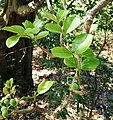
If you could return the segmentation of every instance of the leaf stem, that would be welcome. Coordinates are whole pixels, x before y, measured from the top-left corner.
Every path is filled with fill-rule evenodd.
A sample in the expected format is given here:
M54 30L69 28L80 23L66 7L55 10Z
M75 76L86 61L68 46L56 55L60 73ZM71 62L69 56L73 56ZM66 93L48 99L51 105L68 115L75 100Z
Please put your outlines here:
M80 86L81 85L80 78L80 64L82 57L80 55L78 58L78 66L77 73L77 77L78 85Z

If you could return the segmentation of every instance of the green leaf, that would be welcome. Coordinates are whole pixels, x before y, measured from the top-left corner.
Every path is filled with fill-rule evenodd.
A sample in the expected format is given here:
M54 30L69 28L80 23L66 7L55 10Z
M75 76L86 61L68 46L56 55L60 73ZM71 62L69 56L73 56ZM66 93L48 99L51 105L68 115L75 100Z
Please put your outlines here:
M7 80L5 86L9 88L11 88L13 84L13 79L12 78L9 80Z
M37 92L38 90L38 94L43 94L49 90L52 86L53 85L53 81L48 81L44 80L38 85Z
M44 31L40 32L36 37L35 35L35 39L40 39L45 37L50 33L47 31Z
M43 21L38 19L36 19L33 23L34 27L40 28L41 26L42 28L43 22Z
M87 70L87 71L96 69L99 64L99 59L98 59L94 57L90 58L87 58L81 62L81 69L83 70Z
M58 22L63 21L61 20L65 19L69 11L67 10L61 10L59 9L56 15L57 17Z
M33 23L29 22L31 21L25 20L26 21L22 23L26 29L29 28L34 28L34 27Z
M73 51L77 54L81 54L87 50L91 44L93 37L93 35L89 34L79 34L81 35L77 35L74 41L73 40L72 47Z
M9 94L9 92L7 88L5 87L3 88L3 92L5 95Z
M30 34L24 34L20 36L24 38L34 39L34 34L32 34L28 33Z
M6 46L9 48L14 47L12 46L16 45L20 38L20 36L19 35L15 35L10 37L6 40Z
M78 90L79 88L78 84L74 83L68 85L70 86L72 90Z
M69 58L65 58L64 60L64 64L65 64L70 67L72 68L76 68L78 63L77 59L75 57L71 57Z
M89 57L87 58L91 57L95 57L94 56L93 50L89 48L90 49L87 49L82 55L85 57Z
M52 20L56 22L57 22L56 16L47 11L45 12L44 13L43 11L42 16L48 18L46 19Z
M16 85L14 85L11 90L10 93L11 94L15 91Z
M65 19L63 24L64 30L66 33L70 33L71 32L80 25L80 19L74 16L70 17L69 17Z
M54 47L56 48L52 48L51 51L54 57L55 56L61 58L69 58L74 56L72 54L67 48L63 47Z
M62 29L60 25L51 23L49 23L45 25L45 28L51 32L58 33L62 33Z
M27 28L24 32L23 34L36 34L41 30L38 28Z
M4 30L15 33L20 34L24 32L26 30L24 28L18 25L14 25L12 26L8 26L1 29Z

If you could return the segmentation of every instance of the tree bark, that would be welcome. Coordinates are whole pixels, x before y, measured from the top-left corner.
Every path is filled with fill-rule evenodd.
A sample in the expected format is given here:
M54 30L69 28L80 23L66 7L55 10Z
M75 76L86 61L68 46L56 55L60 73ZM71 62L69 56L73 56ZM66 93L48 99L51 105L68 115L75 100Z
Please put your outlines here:
M87 12L85 24L85 32L88 33L90 32L91 25L93 22L93 20L95 16L100 10L106 6L111 2L113 1L111 0L101 0L96 4L98 5L95 5L92 9Z
M2 80L5 81L11 78L14 78L15 82L15 83L17 86L17 91L18 95L21 95L22 93L26 94L28 90L32 88L33 87L32 72L32 53L33 47L32 40L26 39L20 39L18 43L12 48L10 48L10 49L6 47L5 42L8 37L12 35L12 33L1 31L0 34L0 54L0 66L3 66L1 67L0 68L0 72ZM31 0L7 0L5 11L3 17L4 21L2 26L7 25L7 26L16 25L22 25L22 21L23 22L26 20L28 20L32 22L35 20L35 6L32 5L32 2L30 6L29 3L33 1ZM44 0L40 1L42 2L38 2L37 7L39 4L39 9L44 3L45 5ZM13 54L10 54L11 53Z

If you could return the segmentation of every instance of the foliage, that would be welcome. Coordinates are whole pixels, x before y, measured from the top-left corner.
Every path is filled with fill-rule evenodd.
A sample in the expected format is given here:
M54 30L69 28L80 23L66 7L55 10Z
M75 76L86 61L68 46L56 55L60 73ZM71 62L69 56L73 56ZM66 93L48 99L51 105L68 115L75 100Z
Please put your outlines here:
M8 26L1 29L4 30L15 33L17 34L10 37L6 40L6 44L8 48L10 48L17 44L19 40L21 37L26 38L33 39L35 43L38 39L39 39L44 37L48 35L48 33L49 32L45 31L40 32L41 29L40 29L43 23L41 20L37 20L32 23L30 21L26 20L26 21L22 23L24 27L18 25Z
M0 119L2 119L8 117L8 114L11 112L15 109L16 109L16 108L18 104L18 102L14 99L14 95L13 95L15 91L16 85L13 85L13 79L9 79L11 80L7 80L4 87L3 88L3 94L5 95L0 101L1 112Z
M70 88L71 91L75 91L75 93L79 92L80 91L81 93L78 93L77 98L77 110L78 112L80 108L79 104L81 103L80 101L84 101L83 96L84 98L84 93L82 93L84 91L81 87L80 76L80 71L83 70L87 71L96 69L99 64L99 60L95 57L93 52L89 47L91 44L93 37L91 34L78 34L80 35L76 35L75 39L72 41L71 45L60 47L55 47L51 49L52 55L61 58L65 59L64 60L64 65L65 63L68 67L75 68L75 73L77 77L74 78L77 79L78 82L77 83L73 82L70 84L68 84ZM64 10L59 10L56 14L54 21L54 22L49 23L48 22L45 26L45 28L51 32L53 32L63 34L64 40L65 38L68 43L68 39L66 39L66 34L67 34L71 33L74 29L78 27L80 23L80 19L72 15L67 18L65 14L64 20L62 17L63 11ZM62 23L58 23L61 22L61 21L57 21L58 19L57 15L61 12L61 17L58 17L63 19L60 20L62 20ZM47 16L46 15L47 12L48 15L47 11L44 15L49 19L51 18ZM82 102L83 105L84 102ZM50 12L49 15L51 14ZM60 24L61 26L58 25ZM65 10L64 11L65 13ZM70 47L71 46L73 47Z
M17 100L16 100L14 96L16 85L14 85L14 81L11 77L11 79L6 81L4 88L3 86L3 91L4 97L2 97L1 101L0 99L0 104L1 112L0 110L1 116L0 114L0 119L3 119L8 117L10 113L16 111L18 106L19 106L19 102L23 99L27 99L28 98L33 99L33 102L35 102L37 98L38 95L46 93L53 85L53 82L51 81L45 81L45 80L41 82L38 86L36 91L33 91L34 95L33 93L33 96L26 97L26 96L23 97Z
M72 91L73 95L74 101L77 105L77 112L82 111L83 111L84 106L86 99L85 94L85 90L82 86L83 82L81 78L81 72L84 71L88 71L94 70L99 66L98 71L100 68L101 69L99 65L100 62L93 52L93 50L101 49L101 44L96 40L98 39L93 39L93 35L91 34L82 34L78 32L78 28L82 28L82 23L83 25L84 20L82 20L87 10L91 9L96 3L96 0L90 1L92 0L71 1L67 0L67 4L70 6L73 5L68 10L64 10L56 8L57 10L52 13L52 12L46 11L42 12L42 15L44 19L47 23L43 26L43 22L39 20L36 20L36 21L32 23L26 20L23 24L24 27L16 25L14 26L5 27L2 29L11 32L16 33L16 35L9 37L6 42L7 47L12 47L17 44L20 38L22 37L32 39L34 43L35 44L39 45L39 44L44 46L48 49L52 48L51 51L53 56L59 58L63 59L63 61L67 68L73 69L75 73L75 76L73 77L71 82L67 80L67 83L62 80L58 81L54 84L54 86L52 81L42 81L39 85L36 91L33 92L33 96L30 97L34 99L35 102L37 96L46 92L46 97L48 97L51 103L55 103L56 107L60 105L66 94L70 94ZM107 6L107 8L100 11L99 15L97 15L93 25L90 31L92 33L101 30L107 31L110 30L112 31L112 15L111 16L108 14L112 14L112 9L112 5L110 5L109 10ZM59 112L59 116L66 118L65 114L67 114L66 108L64 108L60 114ZM96 91L100 88L97 89L96 82L94 83L93 81L92 88L93 88L92 92ZM53 65L48 65L49 62L46 59L44 63L46 67L51 66ZM61 47L60 45L60 41L64 42ZM4 87L4 91L8 94L8 92ZM42 42L38 39L43 38ZM86 85L89 85L88 81L87 81ZM2 113L7 115L9 113L5 112L7 113ZM90 95L89 96L93 98L91 93ZM6 99L5 103L9 102ZM56 2L60 5L58 0ZM39 31L44 30L43 33ZM105 39L106 37L106 31L105 33ZM101 70L99 72L99 73L96 71L99 75ZM99 82L100 82L102 78L101 77ZM47 91L50 89L49 93ZM28 97L24 97L22 99L26 98ZM45 31L45 29L47 30L49 31ZM53 86L51 89L52 84Z

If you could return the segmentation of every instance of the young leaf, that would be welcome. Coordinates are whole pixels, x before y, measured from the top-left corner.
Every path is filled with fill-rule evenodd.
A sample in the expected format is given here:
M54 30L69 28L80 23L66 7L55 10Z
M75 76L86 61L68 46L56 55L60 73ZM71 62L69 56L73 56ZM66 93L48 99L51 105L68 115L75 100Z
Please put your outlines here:
M38 94L43 94L49 90L52 86L53 85L53 81L48 81L44 80L38 85L37 92L38 90Z
M15 91L16 85L13 85L12 89L10 90L10 94L11 94Z
M43 21L38 19L33 22L34 27L40 28L41 26L42 28L43 22Z
M64 64L65 64L70 67L72 68L76 68L78 63L77 59L75 57L71 57L69 58L65 58L64 60Z
M22 23L26 29L29 28L34 28L33 22L32 24L30 21L26 20L26 21Z
M99 59L98 59L94 57L90 58L87 58L81 62L81 69L83 70L87 70L87 71L96 69L99 64Z
M79 36L78 34L72 44L72 48L75 53L77 54L81 54L85 52L89 47L91 44L93 37L93 35L89 34L80 34Z
M30 39L34 39L34 34L29 34L31 33L27 34L22 34L21 37Z
M4 30L15 33L20 34L24 32L26 30L24 28L18 25L14 25L12 26L8 26L1 29Z
M36 34L41 30L38 28L27 28L24 32L23 34Z
M46 11L47 12L43 12L42 15L43 16L47 18L56 22L57 22L56 16L52 14L51 13Z
M49 23L45 25L45 28L51 32L58 33L62 33L62 29L60 25L51 23Z
M74 16L70 17L69 17L65 19L63 24L64 30L66 33L70 33L71 32L80 25L80 19Z
M10 37L6 40L6 46L9 48L14 47L12 46L16 45L20 38L20 36L19 35L15 35Z
M56 15L57 17L58 22L63 21L61 20L65 19L69 11L67 10L61 10L59 9Z
M85 57L89 57L87 58L91 57L95 57L94 56L93 50L89 48L90 49L87 49L82 55Z
M61 58L69 58L74 56L72 54L67 48L63 47L54 47L56 48L52 48L51 51L54 57L55 56Z
M9 94L9 92L7 88L5 87L3 88L3 92L5 95Z
M9 80L7 80L5 85L7 88L11 88L13 84L13 79L12 78Z
M47 31L44 31L40 32L36 37L35 35L35 39L40 39L45 37L50 33Z

